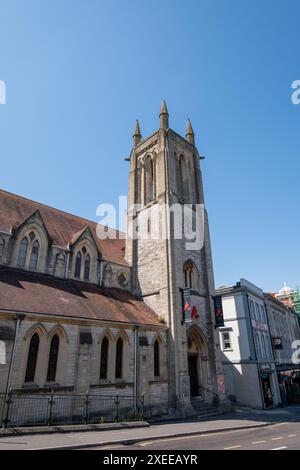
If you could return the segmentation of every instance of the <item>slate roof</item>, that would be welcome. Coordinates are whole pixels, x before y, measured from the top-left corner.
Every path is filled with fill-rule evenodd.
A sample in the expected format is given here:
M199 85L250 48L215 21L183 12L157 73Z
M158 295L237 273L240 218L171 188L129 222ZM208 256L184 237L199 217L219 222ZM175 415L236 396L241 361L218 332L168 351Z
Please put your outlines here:
M34 212L39 211L47 228L49 235L55 244L64 248L68 247L87 226L90 229L98 249L102 255L104 259L125 265L127 264L124 258L125 242L125 235L121 232L115 230L109 229L109 233L115 235L115 239L107 239L103 240L98 238L96 233L97 223L59 210L0 189L0 230L10 232L12 228L16 228L29 218Z
M1 267L0 272L0 310L13 312L43 314L90 320L99 320L132 324L162 326L155 312L141 300L124 290L115 288L103 288L99 286L72 280L61 280L48 275L23 271L11 268Z

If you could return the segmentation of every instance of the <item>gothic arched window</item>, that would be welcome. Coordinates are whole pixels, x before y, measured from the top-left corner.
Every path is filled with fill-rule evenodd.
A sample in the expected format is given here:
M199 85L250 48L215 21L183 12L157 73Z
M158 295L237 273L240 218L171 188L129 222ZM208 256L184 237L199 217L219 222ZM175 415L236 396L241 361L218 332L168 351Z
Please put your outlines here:
M50 382L54 382L56 377L56 373L58 360L59 346L59 338L57 334L55 334L52 339L51 341L49 357L48 366L47 377L47 381Z
M193 263L191 262L187 262L184 267L184 283L186 288L192 288L196 289L197 287L197 272L195 267Z
M29 347L27 363L25 378L25 382L34 382L38 354L39 348L39 335L35 332L31 339Z
M116 345L116 356L115 373L115 377L118 378L122 378L123 372L123 339L121 338L119 338Z
M179 195L180 199L184 202L189 202L190 198L190 189L189 187L190 181L188 176L189 172L187 164L185 158L181 155L178 161L179 173Z
M37 239L33 242L32 247L31 254L30 258L29 269L33 271L36 270L38 260L39 250L39 243Z
M152 159L148 156L145 161L144 170L145 195L145 198L144 203L147 204L153 201L154 197L154 167Z
M1 259L3 254L5 242L3 238L1 236L0 239L0 259Z
M91 258L86 247L84 246L76 253L74 272L74 277L82 280L89 281L91 276Z
M105 336L102 341L101 348L100 368L100 379L107 379L108 365L108 359L109 345L109 341L107 337Z
M88 253L85 258L84 265L84 278L85 280L89 280L90 274L90 257Z
M160 346L159 341L160 340L156 339L154 345L154 375L155 377L159 377L160 375Z
M137 193L136 202L139 204L141 204L142 200L141 196L142 190L142 168L140 164L139 163L137 170L137 182L136 187Z
M28 246L28 239L25 237L24 237L21 242L19 250L18 259L18 266L22 268L24 268L27 254Z
M184 183L183 166L183 160L181 157L178 162L179 170L179 195L182 200L183 198L183 189Z
M55 276L60 277L64 277L65 273L65 255L61 252L56 256L55 267Z
M76 256L75 266L75 270L74 275L75 277L80 278L81 269L81 265L82 257L80 252L78 252Z

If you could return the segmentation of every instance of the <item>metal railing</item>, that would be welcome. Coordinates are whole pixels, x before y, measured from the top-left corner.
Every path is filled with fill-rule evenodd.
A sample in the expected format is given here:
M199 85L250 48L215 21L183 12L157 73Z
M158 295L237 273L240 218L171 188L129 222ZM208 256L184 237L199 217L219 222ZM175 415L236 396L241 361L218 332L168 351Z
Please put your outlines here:
M200 385L197 387L201 390L203 390L208 393L216 397L219 397L218 393L215 392L208 388L201 385Z
M212 404L215 406L217 406L219 403L219 397L218 393L215 392L201 385L198 386L199 390L203 390L204 392L205 393L211 396L212 400Z
M144 416L144 396L138 397L118 395L113 396L88 394L84 395L47 393L33 394L18 392L11 392L7 394L0 394L0 427L9 428L27 426L48 426L74 424L85 424L128 421L135 420L143 420Z

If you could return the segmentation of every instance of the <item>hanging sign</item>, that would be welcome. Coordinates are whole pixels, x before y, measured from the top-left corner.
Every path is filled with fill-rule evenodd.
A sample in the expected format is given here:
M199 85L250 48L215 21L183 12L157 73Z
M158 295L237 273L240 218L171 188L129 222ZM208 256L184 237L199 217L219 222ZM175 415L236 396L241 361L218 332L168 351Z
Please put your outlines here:
M214 302L215 320L215 325L217 328L220 327L224 326L224 321L222 303L222 297L220 296L215 296L214 298Z
M182 299L182 324L187 323L192 321L191 314L192 314L192 310L190 298L190 289L188 288L183 288L185 289L181 289Z

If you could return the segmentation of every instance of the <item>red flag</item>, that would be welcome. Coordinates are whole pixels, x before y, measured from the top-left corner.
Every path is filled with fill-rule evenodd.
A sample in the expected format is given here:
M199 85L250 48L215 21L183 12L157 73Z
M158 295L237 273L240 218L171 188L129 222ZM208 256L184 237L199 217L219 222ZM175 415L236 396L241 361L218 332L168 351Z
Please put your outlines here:
M194 306L192 310L191 317L192 318L199 318L199 315L196 307Z
M215 314L217 317L221 317L222 315L222 309L218 307L217 306L215 313Z

